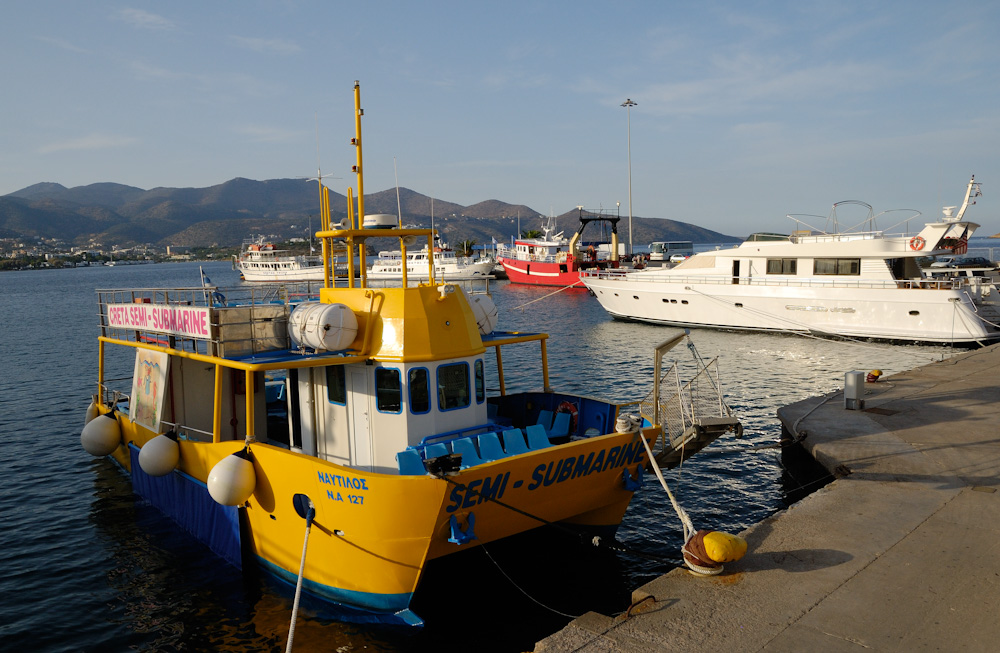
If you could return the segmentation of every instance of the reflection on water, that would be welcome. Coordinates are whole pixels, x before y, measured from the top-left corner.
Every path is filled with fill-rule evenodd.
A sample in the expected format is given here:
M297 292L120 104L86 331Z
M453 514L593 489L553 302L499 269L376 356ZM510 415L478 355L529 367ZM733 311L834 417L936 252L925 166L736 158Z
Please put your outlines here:
M78 444L85 408L94 389L97 357L95 288L187 286L198 284L198 264L154 265L3 274L5 291L0 297L5 327L0 333L6 363L0 379L0 422L5 454L5 492L0 495L0 511L6 518L0 537L5 564L0 583L0 642L5 650L283 650L290 616L292 588L230 567L153 508L136 501L127 478L111 461L91 459ZM627 608L631 589L671 568L679 556L681 526L658 482L648 475L619 532L621 542L663 558L659 561L595 550L560 532L532 534L434 562L412 606L429 623L423 631L413 632L338 623L316 606L304 604L296 630L296 650L344 650L414 651L445 646L486 651L530 650L534 642L590 609L611 615ZM754 447L776 443L781 433L774 412L782 405L839 389L846 371L879 368L889 375L951 355L947 348L838 343L792 336L692 331L692 339L705 360L718 355L726 398L746 426L742 440L727 436L665 476L696 526L737 532L786 506L779 451ZM545 331L552 388L623 401L637 401L652 388L653 347L676 333L676 329L613 321L585 291L559 291L494 283L502 330ZM503 352L509 390L542 388L537 343ZM220 286L239 283L228 263L207 263L204 269ZM688 377L696 370L692 353L682 343L669 354ZM133 360L126 351L109 364L116 374L130 375ZM512 614L524 627L509 628Z

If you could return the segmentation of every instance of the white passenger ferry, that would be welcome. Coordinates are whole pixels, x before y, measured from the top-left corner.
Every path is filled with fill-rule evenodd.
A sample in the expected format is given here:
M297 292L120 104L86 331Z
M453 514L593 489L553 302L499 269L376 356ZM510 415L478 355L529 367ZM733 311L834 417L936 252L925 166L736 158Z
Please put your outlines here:
M946 206L942 220L926 224L917 234L888 235L876 228L876 217L870 205L855 201L836 203L827 219L827 230L811 228L798 230L789 235L755 234L736 248L697 253L671 269L650 269L626 273L606 271L583 272L581 279L605 309L616 318L676 326L806 333L896 341L983 344L1000 339L1000 299L993 277L982 276L930 279L924 275L920 260L928 256L957 255L966 253L969 239L980 225L964 220L965 211L982 192L972 177L960 210ZM856 227L840 230L836 210L847 205L867 208L868 217ZM804 227L804 217L789 215ZM913 210L910 220L921 214Z
M382 251L367 273L368 279L379 280L393 280L402 279L404 266L408 279L425 281L430 279L431 257L426 247L405 252L405 267L403 250ZM496 262L489 258L474 259L469 257L459 257L454 250L446 247L433 247L433 275L436 280L464 280L489 277Z

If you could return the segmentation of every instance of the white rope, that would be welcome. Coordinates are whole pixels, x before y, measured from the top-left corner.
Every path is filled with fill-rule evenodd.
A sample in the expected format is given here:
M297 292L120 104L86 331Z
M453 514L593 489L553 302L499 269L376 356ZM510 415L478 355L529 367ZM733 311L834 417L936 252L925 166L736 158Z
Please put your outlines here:
M292 649L298 610L302 587L307 546L311 527L311 520L307 519L307 523L304 537L302 553L293 604L288 637L286 647L286 653L291 653Z
M579 288L579 282L573 284L566 286L555 291L515 307L511 310L517 310L529 305L535 302L540 301L553 295L562 292L571 288Z
M687 513L679 504L670 490L654 457L645 435L640 432L640 438L645 448L654 472L670 500L672 505L682 524L684 532L684 543L686 543L696 531Z

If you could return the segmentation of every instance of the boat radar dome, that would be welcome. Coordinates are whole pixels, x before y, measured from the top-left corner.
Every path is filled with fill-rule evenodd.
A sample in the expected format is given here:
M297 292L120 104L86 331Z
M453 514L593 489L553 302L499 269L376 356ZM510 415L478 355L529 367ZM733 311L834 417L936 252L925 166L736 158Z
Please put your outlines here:
M109 455L117 449L121 441L121 431L113 410L102 416L98 416L85 425L81 433L81 444L86 451L94 456L101 457Z
M212 468L206 484L210 494L215 501L222 505L237 506L242 504L249 499L255 488L256 481L254 468L249 449L243 449L222 459Z
M955 221L956 217L954 216L954 212L957 207L953 206L947 206L943 207L944 221Z
M177 440L177 434L172 430L166 433L158 435L143 445L139 451L138 460L141 469L150 476L165 476L175 469L179 461L179 446Z

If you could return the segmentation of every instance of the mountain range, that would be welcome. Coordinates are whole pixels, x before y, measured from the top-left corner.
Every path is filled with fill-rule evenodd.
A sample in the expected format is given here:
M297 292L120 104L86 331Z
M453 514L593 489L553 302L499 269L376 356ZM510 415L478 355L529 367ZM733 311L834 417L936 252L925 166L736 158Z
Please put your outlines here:
M256 181L239 177L218 185L202 188L155 188L147 190L115 183L99 183L70 188L57 183L39 183L0 197L0 238L54 238L82 247L98 245L123 247L142 244L158 246L237 246L252 234L266 234L277 238L306 237L319 229L318 190L315 182L291 179ZM518 230L541 229L543 214L526 206L491 200L465 206L429 197L405 188L395 188L365 195L365 214L396 213L400 208L404 224L429 227L433 216L435 227L446 241L474 240L483 243L508 241ZM633 244L637 247L659 240L689 240L697 243L734 242L741 240L688 223L662 218L633 216ZM347 196L330 191L331 214L336 222L347 215ZM556 217L559 228L569 234L577 228L578 209L574 208ZM619 241L628 242L628 217L623 215L619 227ZM589 230L584 237L596 238Z

